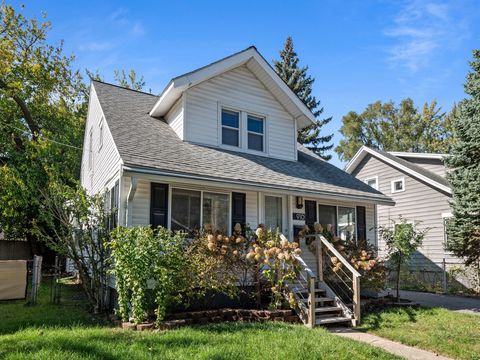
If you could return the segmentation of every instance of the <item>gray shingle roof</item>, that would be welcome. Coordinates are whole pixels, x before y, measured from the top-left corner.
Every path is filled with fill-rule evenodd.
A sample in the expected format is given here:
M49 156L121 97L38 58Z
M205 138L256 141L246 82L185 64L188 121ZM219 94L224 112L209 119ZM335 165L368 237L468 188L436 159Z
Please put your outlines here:
M436 182L440 184L445 186L450 187L449 183L445 178L430 171L423 167L416 164L410 162L400 157L393 155L388 152L377 149L372 149L375 151L390 159L391 160L396 162Z
M139 92L100 82L94 81L93 83L107 123L119 152L126 166L154 169L173 174L188 175L220 181L233 181L251 185L266 186L279 189L336 194L351 197L361 197L383 202L392 202L392 200L364 183L320 158L302 146L298 146L298 161L283 160L231 151L182 141L168 124L163 121L149 116L149 112L157 100L157 96Z

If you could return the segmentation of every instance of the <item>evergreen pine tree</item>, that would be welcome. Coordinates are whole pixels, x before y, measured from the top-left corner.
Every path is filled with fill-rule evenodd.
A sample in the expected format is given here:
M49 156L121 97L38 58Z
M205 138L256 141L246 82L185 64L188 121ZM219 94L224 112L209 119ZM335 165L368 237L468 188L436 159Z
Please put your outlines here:
M317 119L322 114L324 109L320 107L320 103L312 94L312 86L315 80L314 78L307 74L308 66L302 67L298 65L299 59L297 54L294 50L293 41L290 35L286 40L283 50L280 51L280 61L273 60L274 69L277 73L310 110ZM334 134L326 135L321 135L321 130L324 125L330 122L332 118L330 118L319 119L313 124L299 130L297 138L298 142L314 152L325 160L330 160L332 156L325 153L329 150L334 146L330 143Z
M480 50L473 50L474 59L470 63L472 70L468 75L465 87L465 93L470 96L459 103L459 114L453 118L452 124L455 138L451 155L445 160L449 169L448 178L452 188L453 197L452 204L453 216L448 223L448 236L447 249L451 251L457 256L464 258L466 265L472 265L478 269L480 268Z

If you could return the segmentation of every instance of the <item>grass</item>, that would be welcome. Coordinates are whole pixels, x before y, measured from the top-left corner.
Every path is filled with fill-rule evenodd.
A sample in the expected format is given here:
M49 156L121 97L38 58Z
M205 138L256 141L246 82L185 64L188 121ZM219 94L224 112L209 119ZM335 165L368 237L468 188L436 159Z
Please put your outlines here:
M280 323L228 323L205 326L195 326L155 333L126 331L112 327L100 319L92 316L86 311L83 300L75 285L66 285L62 291L62 303L58 305L49 305L49 289L45 285L39 295L39 304L34 306L25 306L23 301L0 303L0 359L150 359L154 358L169 359L270 359L287 358L310 359L398 359L398 358L374 347L335 336L320 328L310 330L301 325L292 325Z
M382 337L408 345L428 350L448 356L461 359L480 359L480 316L455 312L440 308L428 308L422 307L415 309L404 308L398 309L390 309L375 313L371 313L364 317L362 327L368 331Z

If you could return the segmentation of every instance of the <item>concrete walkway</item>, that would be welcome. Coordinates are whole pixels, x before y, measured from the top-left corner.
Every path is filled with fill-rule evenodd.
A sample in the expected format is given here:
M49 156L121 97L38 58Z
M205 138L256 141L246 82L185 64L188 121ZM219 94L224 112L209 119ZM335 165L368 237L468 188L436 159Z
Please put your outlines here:
M333 334L369 344L373 346L381 348L390 353L411 360L452 360L451 358L445 357L432 352L401 344L375 335L349 328L332 328L331 331Z
M400 296L403 298L409 299L421 305L432 307L442 307L449 310L462 312L472 314L480 315L480 299L467 297L448 295L419 292L409 291L400 291Z

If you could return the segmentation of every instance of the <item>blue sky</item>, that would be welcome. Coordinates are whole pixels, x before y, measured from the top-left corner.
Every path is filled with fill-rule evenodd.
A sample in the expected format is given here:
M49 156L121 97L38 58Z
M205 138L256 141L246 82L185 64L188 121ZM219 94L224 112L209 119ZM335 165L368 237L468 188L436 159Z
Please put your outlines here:
M472 49L480 47L480 7L477 0L439 1L278 1L117 1L44 1L27 2L24 12L30 16L37 16L44 10L54 25L49 37L51 41L65 40L65 52L76 54L76 66L82 69L98 70L108 82L113 79L113 69L134 69L145 76L147 87L158 94L172 78L254 44L267 60L276 59L287 35L291 35L303 65L308 65L311 75L315 78L314 95L322 101L325 116L332 116L333 120L325 129L325 133L334 133L334 144L340 140L341 117L351 110L362 111L370 102L393 100L397 102L406 97L412 97L417 105L436 99L445 111L455 102L463 98L463 83L467 72ZM334 152L332 164L343 166Z

